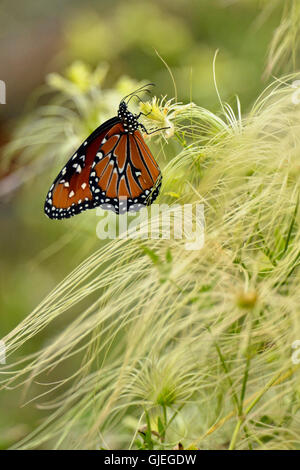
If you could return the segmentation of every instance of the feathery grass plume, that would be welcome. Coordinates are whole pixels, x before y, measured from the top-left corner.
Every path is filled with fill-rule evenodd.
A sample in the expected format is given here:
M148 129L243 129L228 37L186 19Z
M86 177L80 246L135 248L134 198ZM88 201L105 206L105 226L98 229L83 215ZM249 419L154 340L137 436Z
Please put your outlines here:
M266 68L264 73L265 77L269 77L272 74L280 72L282 73L293 72L299 69L297 61L299 53L300 39L299 41L300 31L300 3L296 0L287 0L282 2L283 8L281 22L274 32L274 34L269 48ZM276 7L278 2L268 2L266 9Z
M297 449L300 444L300 397L298 365L291 360L294 340L300 339L299 292L299 261L300 257L299 210L300 106L292 99L295 90L290 84L299 77L295 74L272 83L258 99L250 113L242 117L238 104L237 118L231 107L222 104L220 114L216 115L194 104L184 106L168 102L159 107L155 99L151 106L174 125L174 135L168 141L168 147L179 149L164 169L164 181L160 202L173 202L176 193L176 203L203 203L205 208L205 246L202 250L186 251L184 239L142 238L114 239L102 246L64 279L27 318L5 337L8 365L1 367L0 384L3 388L22 387L26 392L24 403L44 409L46 419L14 448L158 448L171 449L180 444L185 448L244 449ZM49 337L47 344L28 357L21 357L23 346L42 331ZM68 312L70 322L62 332L54 328L60 318ZM159 214L149 222L156 233L159 229ZM145 236L149 227L146 219L141 225L141 231ZM144 119L153 123L153 114Z

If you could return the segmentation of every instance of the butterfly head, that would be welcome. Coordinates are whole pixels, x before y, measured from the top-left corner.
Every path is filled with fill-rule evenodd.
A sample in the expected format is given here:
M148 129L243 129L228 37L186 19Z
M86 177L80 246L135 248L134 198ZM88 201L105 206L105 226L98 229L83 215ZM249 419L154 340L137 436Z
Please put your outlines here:
M130 112L125 101L121 101L120 106L119 104L118 116L119 118L122 122L126 133L132 133L132 134L139 128L140 124L138 121L137 116Z

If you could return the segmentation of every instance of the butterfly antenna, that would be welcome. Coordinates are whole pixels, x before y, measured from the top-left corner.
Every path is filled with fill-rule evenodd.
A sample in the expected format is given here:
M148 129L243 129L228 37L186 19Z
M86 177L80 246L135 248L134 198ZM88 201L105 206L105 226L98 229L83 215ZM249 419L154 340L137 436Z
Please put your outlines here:
M136 95L137 93L146 92L150 94L151 93L149 89L148 91L147 87L151 86L155 86L156 85L152 83L148 83L140 87L131 93L130 93L123 98L122 101L124 101L129 97Z

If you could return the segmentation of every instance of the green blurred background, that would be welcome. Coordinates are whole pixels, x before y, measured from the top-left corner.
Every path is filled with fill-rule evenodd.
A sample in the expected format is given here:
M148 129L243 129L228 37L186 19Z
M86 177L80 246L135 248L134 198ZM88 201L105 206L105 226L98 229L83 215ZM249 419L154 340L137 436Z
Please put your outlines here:
M61 73L75 61L81 60L93 69L100 65L108 70L101 87L113 90L120 77L129 77L136 81L147 80L156 83L155 95L174 97L174 88L169 72L157 53L161 56L171 69L176 82L179 101L186 102L192 101L213 111L218 110L218 101L213 81L212 67L215 51L219 49L216 67L218 84L222 98L232 104L238 94L244 113L266 85L263 75L268 47L274 31L280 20L282 1L235 0L131 0L127 1L115 0L66 0L13 2L2 0L0 4L0 79L5 81L7 88L7 105L0 105L0 145L5 147L13 138L15 130L39 105L48 103L49 95L43 93L46 75L53 72ZM1 245L0 326L0 338L4 336L26 316L44 297L47 293L101 243L95 236L96 215L92 212L78 220L55 222L46 219L43 213L44 196L59 168L46 167L40 174L33 173L24 179L20 176L28 164L22 159L21 152L15 152L13 158L1 166L0 192L1 196L0 214L1 220L0 241ZM21 395L12 391L1 395L0 426L0 447L6 448L36 426L43 414L31 406L20 409ZM22 353L27 353L48 340L40 334ZM61 329L69 321L66 316L60 323ZM61 154L61 163L70 156ZM111 115L116 111L112 105Z

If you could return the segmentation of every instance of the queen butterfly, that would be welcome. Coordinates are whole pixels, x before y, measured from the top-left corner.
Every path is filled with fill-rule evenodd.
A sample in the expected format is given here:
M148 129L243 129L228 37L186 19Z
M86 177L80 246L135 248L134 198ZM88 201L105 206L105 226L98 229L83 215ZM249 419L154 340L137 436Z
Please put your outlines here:
M142 87L136 91L126 96L120 103L117 116L103 123L83 142L58 175L49 190L46 199L44 209L47 216L52 219L58 219L69 218L85 210L100 206L104 209L111 210L118 214L128 211L136 211L153 203L159 192L162 178L160 170L138 128L150 135L144 126L138 119L144 113L134 114L128 110L128 102L133 96L138 97L137 92L144 91Z

